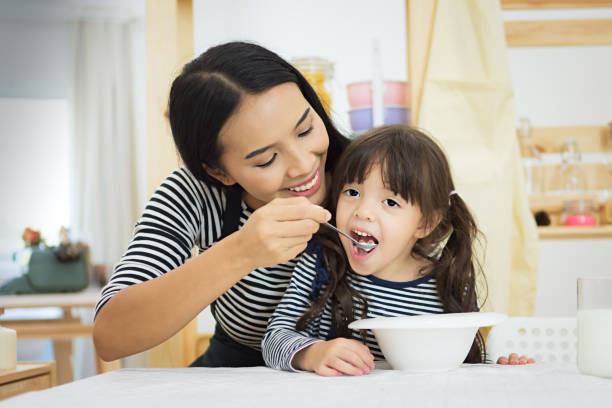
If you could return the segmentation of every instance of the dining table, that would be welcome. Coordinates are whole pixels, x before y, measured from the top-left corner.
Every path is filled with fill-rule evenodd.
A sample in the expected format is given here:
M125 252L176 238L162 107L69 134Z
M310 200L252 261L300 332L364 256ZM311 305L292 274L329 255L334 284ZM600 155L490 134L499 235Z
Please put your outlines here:
M19 407L174 407L376 407L501 407L576 407L581 408L612 407L612 379L581 374L574 363L536 363L516 366L488 364L463 365L450 371L438 372L415 372L378 368L363 376L323 377L313 373L279 371L265 367L231 368L125 368L79 380L45 390L26 393L0 402L0 408Z

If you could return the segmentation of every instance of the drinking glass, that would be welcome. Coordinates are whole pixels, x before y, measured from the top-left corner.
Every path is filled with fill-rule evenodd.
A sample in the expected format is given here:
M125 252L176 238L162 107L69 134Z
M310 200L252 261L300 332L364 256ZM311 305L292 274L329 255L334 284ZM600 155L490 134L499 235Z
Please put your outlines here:
M602 277L600 278L578 278L577 285L578 313L577 311L578 334L577 361L579 370L585 374L612 378L612 277Z

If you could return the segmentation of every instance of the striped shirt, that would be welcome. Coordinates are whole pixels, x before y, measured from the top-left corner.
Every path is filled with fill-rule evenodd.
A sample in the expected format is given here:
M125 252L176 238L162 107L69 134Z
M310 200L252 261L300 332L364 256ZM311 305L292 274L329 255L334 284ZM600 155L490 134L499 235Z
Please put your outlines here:
M296 322L310 306L312 300L324 291L327 281L327 275L320 247L313 239L299 260L294 272L288 289L270 320L262 343L264 359L267 365L273 368L292 371L299 371L292 367L291 362L297 352L319 341L328 340L335 338L332 328L331 300L328 300L320 316L316 317L304 331L295 330ZM350 285L367 299L368 307L367 318L439 313L443 313L443 307L437 294L435 279L431 274L410 282L395 282L383 280L372 276L363 276L350 272L348 276ZM372 332L367 330L366 343L375 358L383 361L384 357ZM358 330L352 330L352 337L361 342L361 336ZM355 316L361 316L362 310L361 305L355 304Z
M158 277L182 265L191 255L191 249L196 246L200 254L221 239L224 212L227 204L225 190L198 180L187 168L183 167L173 171L154 193L135 227L134 235L125 253L116 266L108 283L102 290L101 298L96 306L96 315L109 299L123 288ZM297 262L297 258L287 263L266 268L259 268L248 274L213 302L211 309L215 320L231 338L244 345L260 350L268 319L279 302L289 283L292 272ZM253 212L242 200L242 210L239 225L240 229Z

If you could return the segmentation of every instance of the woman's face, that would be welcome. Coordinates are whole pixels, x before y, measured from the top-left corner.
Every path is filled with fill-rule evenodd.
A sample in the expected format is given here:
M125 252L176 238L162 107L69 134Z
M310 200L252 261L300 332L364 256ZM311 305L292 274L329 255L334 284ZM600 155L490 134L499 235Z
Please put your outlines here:
M321 119L303 96L297 85L293 83L284 83L257 95L245 95L237 110L228 120L221 129L218 142L222 151L220 161L222 169L208 170L209 174L227 185L238 183L245 191L245 201L251 208L255 209L278 197L306 196L312 203L319 204L323 201L326 192L325 165L329 140L326 129Z

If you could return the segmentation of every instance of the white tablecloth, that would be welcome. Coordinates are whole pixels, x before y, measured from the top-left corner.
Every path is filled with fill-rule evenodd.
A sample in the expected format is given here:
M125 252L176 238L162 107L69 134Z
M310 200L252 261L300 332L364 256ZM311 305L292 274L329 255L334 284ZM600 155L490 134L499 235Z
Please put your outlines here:
M264 407L268 408L279 407L461 407L472 408L503 407L576 407L581 408L612 407L612 380L579 374L575 365L538 363L526 366L465 365L455 370L442 373L415 373L377 369L365 376L325 378L309 373L287 373L262 367L248 368L236 368L124 369L88 378L47 390L28 393L0 402L0 407L174 407Z

